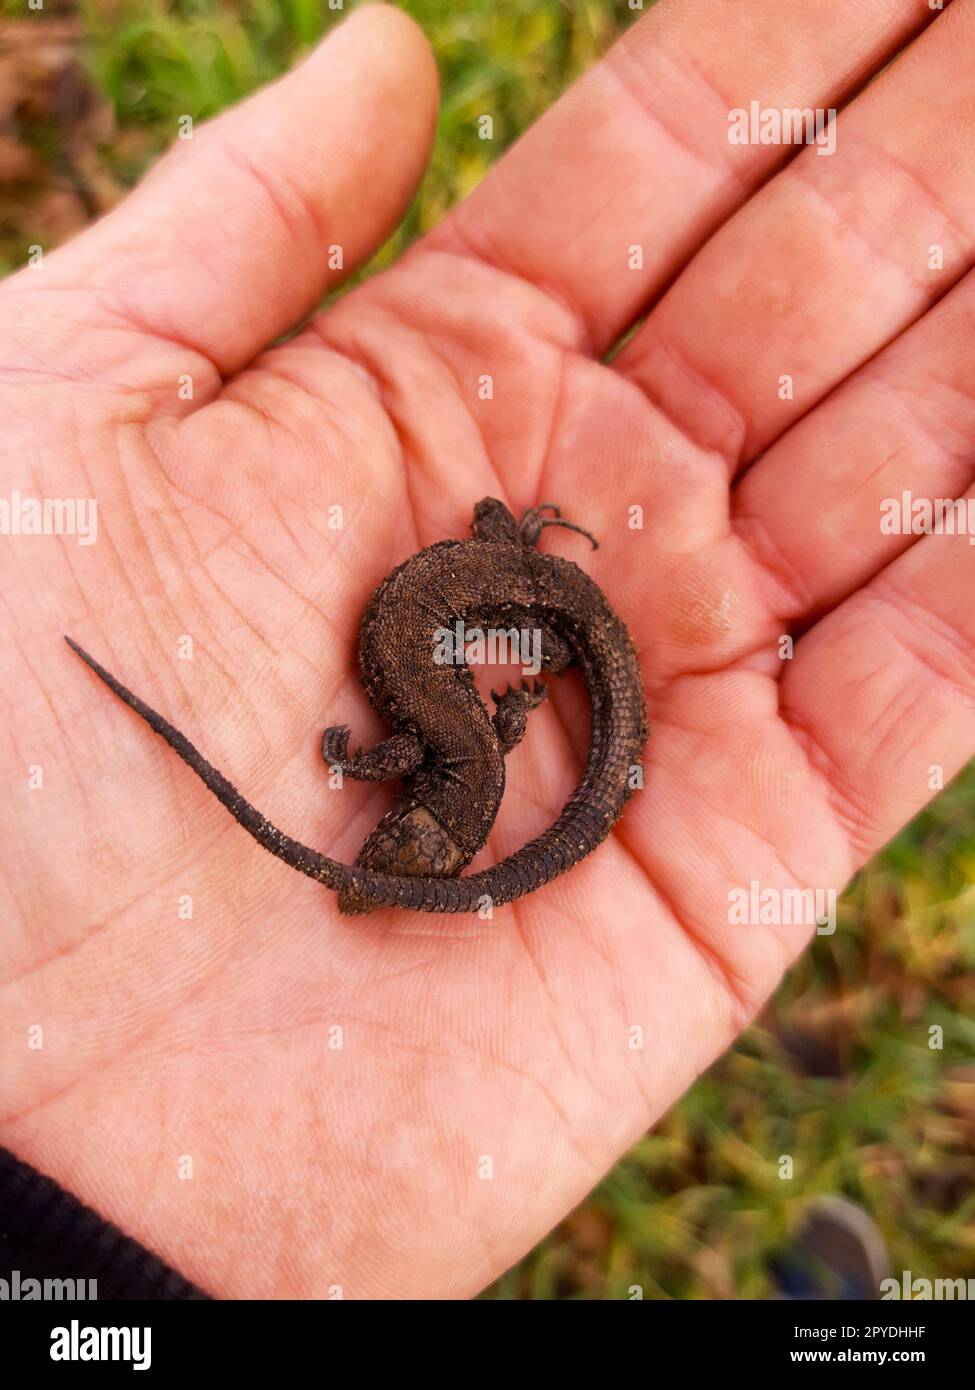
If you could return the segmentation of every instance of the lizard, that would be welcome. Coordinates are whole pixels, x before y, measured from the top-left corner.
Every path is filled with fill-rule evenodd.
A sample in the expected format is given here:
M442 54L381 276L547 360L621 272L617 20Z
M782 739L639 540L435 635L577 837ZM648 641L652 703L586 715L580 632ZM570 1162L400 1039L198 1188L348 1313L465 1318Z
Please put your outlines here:
M369 701L395 731L371 749L348 755L349 727L329 726L322 736L322 754L328 766L358 780L402 779L400 794L350 865L334 860L284 834L253 807L181 732L134 694L67 635L64 640L94 673L184 760L236 820L264 848L296 870L338 892L340 911L358 914L386 906L428 912L465 912L506 904L540 888L590 854L609 834L631 793L649 729L637 653L628 632L597 585L573 561L535 549L545 526L564 526L599 544L585 529L563 519L559 508L549 502L527 510L519 521L502 501L488 497L475 505L471 540L444 540L425 547L390 572L375 591L360 621L358 666ZM591 709L590 745L582 778L555 822L538 837L486 870L466 875L459 873L487 841L506 786L504 759L525 733L528 713L548 696L544 682L492 694L496 709L490 717L461 651L453 662L435 659L438 641L456 619L469 626L530 629L540 635L541 669L556 674L578 664L586 683Z

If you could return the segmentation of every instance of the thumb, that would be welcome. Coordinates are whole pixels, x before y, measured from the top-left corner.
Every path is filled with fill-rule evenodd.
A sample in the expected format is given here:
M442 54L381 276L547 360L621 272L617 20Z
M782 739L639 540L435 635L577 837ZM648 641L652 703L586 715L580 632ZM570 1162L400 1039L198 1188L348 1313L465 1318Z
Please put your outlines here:
M384 4L358 8L298 68L176 145L119 208L46 262L45 289L80 288L134 326L204 353L225 376L232 373L315 306L319 299L379 246L402 216L426 166L436 122L438 91L436 67L426 39L410 17Z

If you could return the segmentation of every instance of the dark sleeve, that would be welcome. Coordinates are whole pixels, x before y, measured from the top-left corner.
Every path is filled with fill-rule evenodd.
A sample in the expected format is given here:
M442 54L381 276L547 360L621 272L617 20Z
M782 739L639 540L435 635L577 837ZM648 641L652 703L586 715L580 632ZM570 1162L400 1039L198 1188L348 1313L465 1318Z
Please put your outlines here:
M96 1280L98 1300L135 1300L144 1299L197 1300L211 1297L54 1182L0 1147L0 1280L6 1281L9 1294L15 1280L22 1287L26 1279Z

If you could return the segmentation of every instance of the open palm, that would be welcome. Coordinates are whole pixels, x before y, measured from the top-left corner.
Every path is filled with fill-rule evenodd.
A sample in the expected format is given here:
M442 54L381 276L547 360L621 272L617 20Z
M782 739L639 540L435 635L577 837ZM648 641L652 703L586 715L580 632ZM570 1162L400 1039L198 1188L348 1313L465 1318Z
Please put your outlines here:
M327 262L361 263L400 216L422 170L435 119L435 69L421 34L396 10L359 10L298 71L178 146L114 215L0 291L5 494L98 499L98 542L4 537L3 745L2 1139L213 1292L226 1296L465 1296L499 1274L564 1214L754 1015L813 928L734 923L728 895L748 887L840 889L854 871L963 763L973 746L975 555L963 537L884 535L883 497L965 495L973 481L975 184L965 170L975 120L967 69L975 6L960 0L840 116L835 156L727 142L729 106L840 106L931 17L926 3L719 5L678 0L658 7L552 110L435 233L280 346L267 348L341 277ZM336 858L351 860L390 792L355 784L332 790L316 745L325 724L348 722L365 746L384 735L356 680L353 642L365 600L389 568L426 543L466 535L473 502L488 493L520 510L551 499L603 541L596 555L566 531L542 541L585 565L630 627L642 656L651 723L645 781L607 845L556 883L483 921L392 912L342 919L333 896L260 852L172 754L97 683L60 640L66 630L190 737L278 826ZM582 686L560 677L508 763L508 794L481 868L552 822L579 774L589 723ZM641 314L648 317L609 365L601 359ZM922 97L937 72L939 104Z

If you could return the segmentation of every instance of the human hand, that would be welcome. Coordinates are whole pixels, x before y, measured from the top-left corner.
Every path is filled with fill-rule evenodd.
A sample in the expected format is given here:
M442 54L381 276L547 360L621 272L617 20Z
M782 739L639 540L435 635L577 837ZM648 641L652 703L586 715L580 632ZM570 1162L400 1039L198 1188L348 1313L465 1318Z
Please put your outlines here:
M736 5L676 1L657 8L543 119L439 229L281 346L264 350L334 284L324 248L341 245L347 269L366 258L400 216L422 171L435 120L435 68L418 30L394 10L358 10L299 70L179 146L114 214L0 290L5 493L98 499L99 543L3 537L3 839L2 1140L218 1296L465 1296L481 1288L533 1244L746 1026L813 929L731 924L728 895L741 887L837 888L929 798L931 764L952 776L973 749L972 552L963 538L883 535L881 498L964 495L972 486L972 185L966 179L973 5L957 3L839 118L836 155L727 143L729 106L839 106L931 17L925 0ZM474 501L492 492L519 511L550 496L604 542L597 555L549 530L542 544L578 558L602 586L641 648L651 721L646 780L608 843L564 878L484 922L389 912L343 920L332 896L259 852L171 753L94 681L60 640L66 630L193 739L277 825L334 857L351 860L389 793L357 785L332 793L316 747L324 724L349 722L366 744L382 734L352 671L355 630L373 584L418 546L463 533ZM508 793L484 863L508 853L553 820L577 776L587 737L586 703L571 680L556 680L508 766ZM609 366L599 359L648 307L649 318ZM945 246L944 269L929 269L931 243ZM780 659L779 637L794 632L794 659Z

